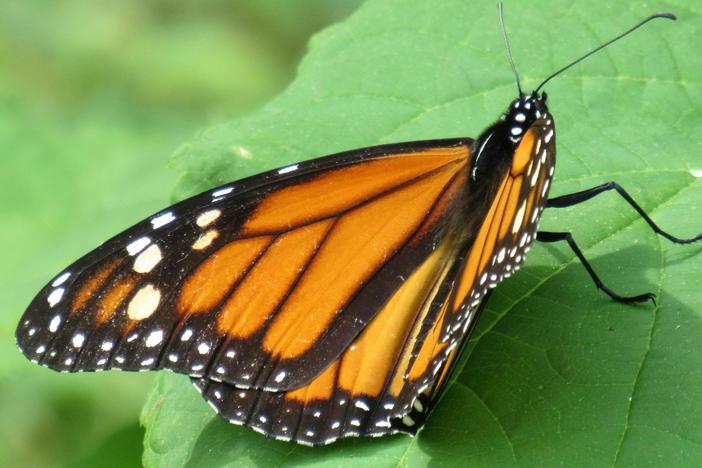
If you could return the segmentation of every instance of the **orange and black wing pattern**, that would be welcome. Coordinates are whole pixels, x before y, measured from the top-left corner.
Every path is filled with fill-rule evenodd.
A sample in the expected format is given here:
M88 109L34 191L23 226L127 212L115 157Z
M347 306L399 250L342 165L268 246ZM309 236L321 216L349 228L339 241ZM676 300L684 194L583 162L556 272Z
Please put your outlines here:
M325 370L304 386L287 391L253 388L245 389L211 379L193 378L194 384L217 412L233 423L246 425L275 438L313 445L329 443L339 438L358 435L377 436L398 432L414 434L421 425L450 374L461 346L474 326L484 299L490 288L517 269L533 238L539 216L545 203L554 160L553 132L545 120L528 131L484 212L477 231L457 243L449 237L420 262L363 330ZM477 201L461 207L480 209Z
M276 438L317 445L352 435L381 435L400 431L415 433L445 382L457 351L474 324L485 293L518 266L531 241L545 201L554 162L553 127L547 116L530 126L513 151L491 151L507 161L476 179L476 169L493 130L489 129L479 141L460 139L404 143L362 149L296 164L213 189L168 208L111 239L64 270L40 291L21 319L16 335L20 350L32 360L61 372L169 369L190 376L207 401L229 421L251 427Z

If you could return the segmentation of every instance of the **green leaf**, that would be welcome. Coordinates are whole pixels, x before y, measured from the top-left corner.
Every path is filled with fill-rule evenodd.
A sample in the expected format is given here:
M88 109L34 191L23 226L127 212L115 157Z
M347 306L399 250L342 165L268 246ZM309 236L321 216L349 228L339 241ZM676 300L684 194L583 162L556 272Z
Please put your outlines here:
M624 201L612 193L570 209L546 212L544 229L571 231L607 284L626 295L655 291L659 305L622 306L598 292L571 252L563 246L535 246L524 268L495 291L463 358L464 365L418 437L346 440L319 449L272 441L248 429L231 426L212 413L184 376L161 375L141 418L147 429L144 460L147 466L268 466L305 464L319 466L420 466L431 464L466 466L583 466L700 465L702 459L702 353L697 352L702 334L702 259L699 246L676 246L655 236ZM502 113L516 92L503 49L494 2L406 0L372 0L349 19L314 37L294 83L279 97L253 116L211 129L180 150L179 161L186 171L177 198L269 168L338 151L387 142L476 135ZM550 106L557 122L559 161L553 195L560 195L612 180L620 182L663 227L680 236L690 236L702 229L702 158L702 58L694 45L702 28L701 7L679 2L656 2L655 10L672 10L681 17L677 23L659 20L549 83ZM554 70L653 12L646 2L566 2L540 1L507 4L506 19L522 81L529 90Z

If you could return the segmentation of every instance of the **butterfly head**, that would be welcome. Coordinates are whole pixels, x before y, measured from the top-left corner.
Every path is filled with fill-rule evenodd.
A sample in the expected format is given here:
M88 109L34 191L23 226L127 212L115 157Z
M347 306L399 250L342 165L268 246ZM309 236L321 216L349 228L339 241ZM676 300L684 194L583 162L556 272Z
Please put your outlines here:
M507 138L514 144L520 143L521 139L531 125L537 120L543 117L549 112L546 104L547 96L545 92L541 93L534 92L530 94L523 94L518 98L512 101L509 107L501 119L505 123L508 134Z

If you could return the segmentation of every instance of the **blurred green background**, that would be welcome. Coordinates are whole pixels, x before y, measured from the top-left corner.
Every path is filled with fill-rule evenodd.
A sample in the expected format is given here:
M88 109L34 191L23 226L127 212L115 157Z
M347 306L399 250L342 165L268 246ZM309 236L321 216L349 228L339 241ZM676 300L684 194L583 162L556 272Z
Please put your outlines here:
M64 266L115 233L168 204L179 174L167 167L170 154L199 130L248 112L280 91L292 78L309 36L319 29L350 14L363 0L257 0L180 2L176 0L62 1L1 1L0 5L0 243L3 247L0 266L0 466L127 466L140 464L142 431L138 424L138 414L153 376L144 374L59 375L27 362L15 348L13 334L17 320L38 289Z

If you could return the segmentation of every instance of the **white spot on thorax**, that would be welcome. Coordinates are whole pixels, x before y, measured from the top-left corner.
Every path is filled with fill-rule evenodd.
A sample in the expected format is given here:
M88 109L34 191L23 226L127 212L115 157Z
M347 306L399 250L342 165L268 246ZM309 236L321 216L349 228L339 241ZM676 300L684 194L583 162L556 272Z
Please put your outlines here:
M51 286L53 287L57 287L64 283L70 276L70 272L65 272L59 276L52 282Z
M151 243L151 239L147 237L141 237L129 243L126 248L127 251L130 256L133 256L140 252L147 246Z
M196 220L196 223L199 227L204 228L214 222L221 214L221 210L217 209L213 209L204 212L199 215Z
M145 342L146 347L154 347L161 343L163 339L164 334L162 330L158 330L151 332L146 339Z
M58 288L56 289L55 289L49 294L47 298L47 303L48 301L50 307L54 307L62 298L65 291L64 288Z
M161 261L162 257L161 251L158 245L154 244L146 249L137 256L134 262L133 268L136 273L148 273Z
M139 321L149 317L154 313L158 306L160 301L161 295L160 291L153 286L153 284L148 284L137 291L137 292L131 300L127 308L127 314L130 319Z
M152 228L157 229L163 226L168 224L176 219L174 213L169 211L162 214L158 215L151 219Z

